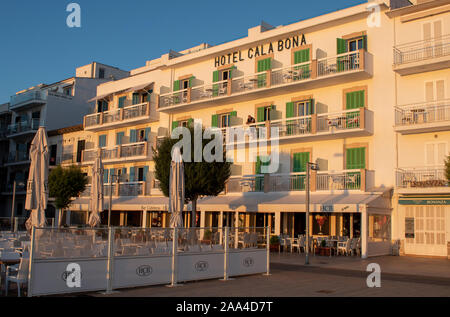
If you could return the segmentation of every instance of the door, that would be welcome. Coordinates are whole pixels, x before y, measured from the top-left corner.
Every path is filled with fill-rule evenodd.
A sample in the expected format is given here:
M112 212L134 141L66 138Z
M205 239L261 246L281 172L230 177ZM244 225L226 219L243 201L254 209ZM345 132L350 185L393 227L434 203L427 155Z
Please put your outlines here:
M405 254L432 256L447 256L447 247L446 226L448 226L448 215L450 212L450 206L441 205L420 205L418 206L404 206L405 217L414 221L414 235L410 234L408 238L405 237Z
M81 162L82 158L82 153L85 149L85 140L79 140L77 146L77 153L76 162L79 163Z

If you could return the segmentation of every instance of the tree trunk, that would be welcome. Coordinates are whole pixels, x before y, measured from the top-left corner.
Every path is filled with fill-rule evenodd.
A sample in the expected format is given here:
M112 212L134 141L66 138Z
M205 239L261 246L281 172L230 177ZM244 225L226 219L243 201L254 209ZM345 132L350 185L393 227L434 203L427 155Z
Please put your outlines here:
M197 199L198 199L197 197L192 200L192 204L191 225L192 228L196 227L196 215L197 203Z

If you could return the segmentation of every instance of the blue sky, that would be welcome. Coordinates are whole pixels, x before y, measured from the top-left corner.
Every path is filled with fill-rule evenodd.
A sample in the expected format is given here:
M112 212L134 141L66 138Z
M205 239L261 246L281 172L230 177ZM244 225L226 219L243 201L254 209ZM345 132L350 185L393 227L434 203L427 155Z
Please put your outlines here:
M275 26L288 24L355 5L367 1L361 0L331 0L309 1L279 0L275 1L263 0L228 0L224 1L200 0L183 1L179 0L162 1L148 0L44 0L40 1L22 0L1 0L0 8L0 103L8 102L11 95L20 90L42 83L51 83L73 76L76 67L96 61L128 70L143 66L147 60L159 57L171 50L183 50L205 42L214 45L219 44L246 36L248 28L258 25L263 20ZM67 28L66 19L69 14L65 9L70 2L77 2L81 7L81 28Z

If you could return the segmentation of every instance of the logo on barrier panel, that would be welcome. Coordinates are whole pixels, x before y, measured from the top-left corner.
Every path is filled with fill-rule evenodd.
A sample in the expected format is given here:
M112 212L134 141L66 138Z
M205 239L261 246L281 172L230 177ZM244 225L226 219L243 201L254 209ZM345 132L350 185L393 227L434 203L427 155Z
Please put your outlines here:
M153 272L153 270L151 266L147 265L141 265L143 266L139 266L136 270L136 274L141 277L145 277L150 276Z
M195 266L196 271L201 272L207 271L209 264L208 266L208 262L204 261L200 261L196 263Z
M68 265L65 271L63 272L61 276L62 280L66 282L67 287L72 288L80 288L81 284L82 274L80 265L76 263L72 263Z
M254 261L253 258L249 257L247 258L245 258L242 263L244 267L247 267L248 268L253 266L254 265Z

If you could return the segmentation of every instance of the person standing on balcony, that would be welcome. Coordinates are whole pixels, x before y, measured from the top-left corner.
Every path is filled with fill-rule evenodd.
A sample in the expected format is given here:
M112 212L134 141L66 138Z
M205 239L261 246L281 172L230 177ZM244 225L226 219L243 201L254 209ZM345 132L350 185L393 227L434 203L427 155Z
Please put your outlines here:
M256 122L254 118L250 115L248 115L248 118L246 123L247 125L254 124Z

